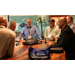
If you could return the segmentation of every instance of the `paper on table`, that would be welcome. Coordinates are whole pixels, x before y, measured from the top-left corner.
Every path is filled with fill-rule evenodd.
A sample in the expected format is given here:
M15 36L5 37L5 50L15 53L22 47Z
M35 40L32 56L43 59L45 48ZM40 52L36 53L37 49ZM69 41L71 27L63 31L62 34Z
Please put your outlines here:
M28 36L28 39L32 38L30 37L32 36Z

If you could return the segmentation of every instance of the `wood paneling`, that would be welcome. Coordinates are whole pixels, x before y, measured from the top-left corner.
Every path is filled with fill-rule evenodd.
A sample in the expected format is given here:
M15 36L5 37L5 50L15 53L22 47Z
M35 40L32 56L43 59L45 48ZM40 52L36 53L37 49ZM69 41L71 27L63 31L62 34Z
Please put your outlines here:
M67 17L69 15L51 15L50 14L49 19L51 19L51 17Z

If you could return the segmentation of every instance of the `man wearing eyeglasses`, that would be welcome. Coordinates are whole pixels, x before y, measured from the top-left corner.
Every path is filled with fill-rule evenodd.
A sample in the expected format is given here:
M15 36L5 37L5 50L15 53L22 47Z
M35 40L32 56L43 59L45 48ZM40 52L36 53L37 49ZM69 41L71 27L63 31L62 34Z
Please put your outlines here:
M32 38L34 38L34 34L36 33L40 40L41 41L43 41L39 32L37 28L35 27L37 26L31 25L32 23L31 19L28 19L27 22L27 26L24 26L19 37L20 42L25 42L25 40ZM22 36L24 40L20 39L22 38ZM25 37L23 37L23 36L24 36Z
M67 21L65 17L60 17L58 21L58 25L61 30L61 33L56 43L52 44L49 42L46 44L52 48L61 47L63 47L64 51L65 49L66 58L69 60L75 60L75 35L72 30L73 29L69 29L71 28L67 25Z

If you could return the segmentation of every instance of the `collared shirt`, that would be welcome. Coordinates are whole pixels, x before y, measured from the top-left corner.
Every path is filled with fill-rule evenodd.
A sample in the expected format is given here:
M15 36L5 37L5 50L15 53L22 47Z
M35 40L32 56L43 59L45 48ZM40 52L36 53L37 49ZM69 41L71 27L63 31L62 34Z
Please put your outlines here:
M0 25L0 28L6 28L2 25Z
M70 23L68 26L71 28L75 35L75 24L74 23Z
M31 38L34 38L34 34L36 33L38 35L39 39L42 39L40 34L37 28L35 27L37 26L31 25L31 27L29 29L27 26L23 27L23 28L19 37L19 41L21 39L24 34L24 38L23 36L24 39L28 39L28 36L31 36Z
M54 37L59 37L60 33L60 28L59 27L55 25L53 28L53 29L49 26L46 27L44 37L50 39L48 40L53 40L51 39L52 35Z

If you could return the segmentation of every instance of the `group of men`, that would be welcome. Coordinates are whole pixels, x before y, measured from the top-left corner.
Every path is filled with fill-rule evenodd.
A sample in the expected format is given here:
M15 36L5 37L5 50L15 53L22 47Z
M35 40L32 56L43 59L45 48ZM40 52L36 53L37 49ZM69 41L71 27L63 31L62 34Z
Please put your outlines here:
M49 26L46 27L44 37L46 39L47 45L51 47L51 48L58 47L63 47L65 51L66 55L66 58L69 59L75 59L75 23L74 25L72 16L67 16L66 18L64 17L59 18L58 22L58 26L55 25L55 21L54 19L50 19L49 22ZM14 32L12 31L14 31L16 27L16 23L15 22L11 22L7 30L7 22L5 18L1 17L0 18L0 58L2 58L6 56L12 56L14 51L14 45L16 36ZM32 38L34 38L34 34L36 33L40 40L40 41L44 42L44 40L42 40L42 38L36 26L32 25L31 26L32 22L31 19L28 19L27 22L27 26L24 26L19 37L19 41L21 42L25 42L25 40ZM57 42L53 44L50 43L50 40L56 40L54 39L58 38ZM23 40L22 38L23 36Z

